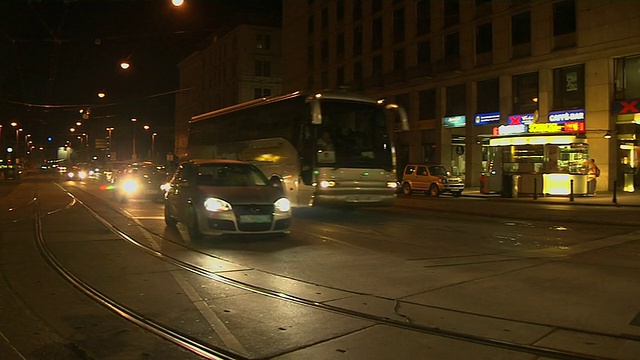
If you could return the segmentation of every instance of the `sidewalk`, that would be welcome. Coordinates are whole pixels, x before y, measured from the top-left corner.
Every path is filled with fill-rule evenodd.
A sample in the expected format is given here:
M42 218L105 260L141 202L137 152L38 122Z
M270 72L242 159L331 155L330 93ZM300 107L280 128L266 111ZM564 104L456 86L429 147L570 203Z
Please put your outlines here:
M466 188L462 195L464 197L474 197L496 200L541 203L581 205L604 206L619 206L640 207L640 192L631 193L627 192L617 191L614 198L614 191L597 192L597 194L592 196L574 196L572 201L571 196L538 196L536 200L532 195L527 195L510 198L503 197L499 194L482 194L479 187L472 187Z

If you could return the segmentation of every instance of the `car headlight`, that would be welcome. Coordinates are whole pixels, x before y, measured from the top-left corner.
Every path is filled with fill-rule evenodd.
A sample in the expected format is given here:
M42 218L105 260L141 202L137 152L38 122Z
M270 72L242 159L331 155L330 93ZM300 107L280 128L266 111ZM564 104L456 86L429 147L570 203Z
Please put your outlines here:
M280 198L274 203L276 212L289 212L291 209L291 205L290 201L286 198Z
M123 191L129 194L133 193L137 191L139 185L137 182L137 181L130 179L123 181L121 188L122 186Z
M324 180L320 182L320 187L322 188L326 188L333 187L337 184L334 181L330 180Z
M387 188L390 188L394 189L398 187L398 183L396 182L387 182L387 185L386 183Z
M204 206L206 210L213 212L219 212L230 211L231 209L231 205L227 202L221 199L215 198L206 198L204 202Z
M78 172L78 177L82 180L83 180L87 177L87 173L85 171L82 171Z
M68 174L67 172L67 176L70 178L73 178L74 177L74 173L73 172L69 172Z

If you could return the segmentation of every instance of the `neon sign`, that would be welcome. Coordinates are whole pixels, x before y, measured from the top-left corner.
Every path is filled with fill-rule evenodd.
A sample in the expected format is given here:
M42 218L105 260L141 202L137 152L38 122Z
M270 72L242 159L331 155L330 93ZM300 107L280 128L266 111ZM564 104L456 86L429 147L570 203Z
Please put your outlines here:
M500 121L500 115L499 111L494 113L488 113L476 114L474 117L474 125L481 125L499 123Z
M460 115L458 116L452 116L444 117L443 120L443 126L448 128L452 128L465 127L466 121L466 116L464 115Z
M578 110L573 110L557 111L549 112L549 122L559 123L563 123L569 121L585 121L585 113L584 109L576 109Z

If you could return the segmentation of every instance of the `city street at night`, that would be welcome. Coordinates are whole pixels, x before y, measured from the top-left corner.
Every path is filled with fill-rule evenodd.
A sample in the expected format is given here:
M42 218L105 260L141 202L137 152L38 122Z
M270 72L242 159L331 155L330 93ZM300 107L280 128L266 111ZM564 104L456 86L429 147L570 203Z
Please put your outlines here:
M0 270L2 274L0 348L3 359L133 359L137 358L176 359L207 357L231 358L326 359L450 358L507 359L565 358L578 359L635 359L640 351L639 265L639 239L635 218L636 207L582 204L487 197L451 197L399 196L394 207L351 210L311 208L295 210L291 235L284 237L224 237L190 241L182 224L174 229L163 224L163 203L136 199L121 205L98 181L60 181L33 174L21 182L2 182L2 221Z

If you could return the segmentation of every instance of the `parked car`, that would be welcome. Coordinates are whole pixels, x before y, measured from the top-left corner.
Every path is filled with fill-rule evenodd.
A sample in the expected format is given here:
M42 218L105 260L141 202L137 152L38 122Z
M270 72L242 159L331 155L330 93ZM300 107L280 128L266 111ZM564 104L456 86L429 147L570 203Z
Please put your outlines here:
M269 179L255 166L244 162L232 160L192 160L181 163L173 177L166 187L164 215L166 224L173 227L178 221L186 225L191 239L197 239L205 235L246 234L288 234L291 222L291 202L285 197L280 178L276 177Z
M448 193L457 197L461 195L464 189L464 182L462 178L458 176L452 176L448 170L442 165L409 164L404 168L401 184L403 194L409 195L416 191L422 191L431 196L438 196L442 193Z
M131 199L146 199L162 201L164 193L160 187L168 181L168 176L166 168L162 165L145 162L146 163L135 163L128 166L118 173L113 180L114 186L114 197L121 202L125 202Z

